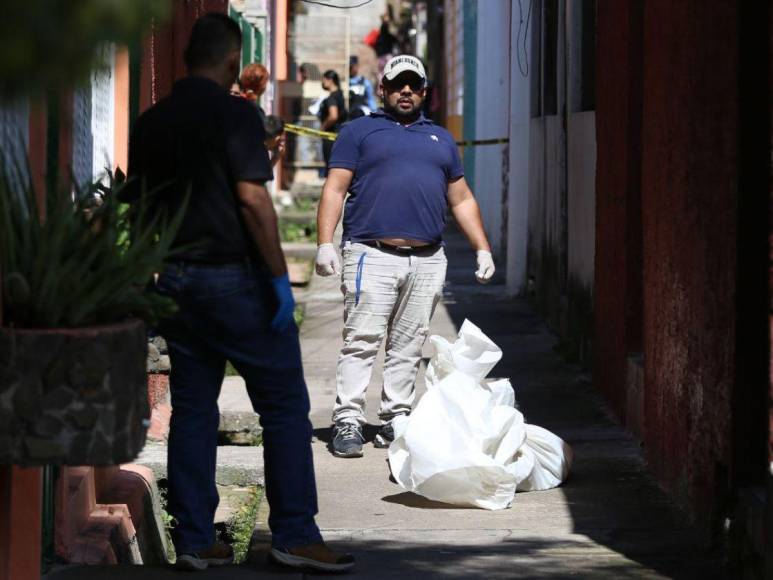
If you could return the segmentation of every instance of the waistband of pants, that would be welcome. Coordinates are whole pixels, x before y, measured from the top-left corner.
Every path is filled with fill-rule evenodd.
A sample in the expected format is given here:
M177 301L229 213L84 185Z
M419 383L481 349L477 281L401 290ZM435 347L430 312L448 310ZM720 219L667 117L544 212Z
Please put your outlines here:
M253 269L254 266L249 258L245 257L244 259L240 260L227 261L219 262L199 260L179 259L174 259L168 260L165 264L170 266L179 267L188 267L212 269L231 269L238 268Z
M386 243L376 240L370 240L366 241L357 242L365 245L383 250L407 255L412 254L434 251L441 247L440 243L431 244L419 246L399 246Z

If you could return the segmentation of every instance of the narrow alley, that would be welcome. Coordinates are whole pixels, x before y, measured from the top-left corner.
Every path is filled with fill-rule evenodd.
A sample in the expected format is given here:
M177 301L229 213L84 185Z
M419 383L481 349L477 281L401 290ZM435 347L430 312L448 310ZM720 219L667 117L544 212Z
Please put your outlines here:
M322 546L310 516L309 435L293 321L300 327L301 358L311 401L319 528L331 547L356 557L349 579L649 578L759 580L773 578L773 181L773 3L682 0L160 0L139 2L9 0L9 17L0 20L7 55L0 67L0 580L180 579L175 563L202 568L201 580L311 576L270 562L268 488L274 509L275 557L341 570L352 563ZM425 375L434 347L414 340L442 286L440 241L449 260L444 290L429 331L452 342L469 319L503 351L489 378L508 378L526 423L548 429L571 447L574 460L565 483L548 491L519 492L509 509L491 511L435 502L406 491L391 477L387 449L376 448L384 345L368 389L364 457L360 454L361 378L382 328L398 329L389 362L409 379L386 383L408 394L420 353L415 406L426 392ZM469 443L449 420L436 438L422 432L413 442L442 441L449 465ZM372 248L404 258L421 284L402 284L402 261L384 261L364 286L365 258ZM473 407L476 391L448 390L481 430L497 424L490 407ZM496 442L532 444L500 383L498 415L517 427ZM215 289L186 300L172 278L199 269ZM506 446L508 487L527 485L525 452ZM345 305L349 316L334 453L331 447ZM411 399L389 396L383 414L399 432ZM469 483L469 466L459 462L430 484ZM364 246L358 258L338 263L341 239ZM565 456L538 466L565 475ZM377 444L387 446L394 432L385 424ZM175 330L202 350L181 349ZM231 269L242 281L225 290ZM431 250L434 267L418 272ZM479 447L492 448L493 426ZM134 203L152 190L154 204Z
M585 373L565 362L556 351L557 340L528 300L502 299L501 282L480 287L472 276L473 253L453 228L447 237L448 279L443 301L433 320L432 333L453 339L465 317L479 325L504 351L504 357L491 376L511 378L518 406L528 421L555 431L572 446L576 458L567 484L551 491L519 493L510 509L499 511L449 507L406 492L390 481L386 450L367 445L363 459L336 459L328 449L342 313L339 279L314 276L308 288L297 296L307 309L301 331L304 366L312 403L312 419L315 430L314 451L320 508L318 522L326 539L339 549L349 550L357 556L357 567L346 578L383 579L458 578L462 579L551 578L718 578L720 561L702 548L697 535L655 483L635 442L611 419ZM267 504L263 501L248 564L204 571L196 576L205 579L306 577L268 564ZM179 577L170 569L146 567L78 567L53 574L48 580L143 578L147 580ZM380 384L379 360L369 390L369 441L375 435ZM417 383L422 394L423 374ZM431 354L426 345L425 360Z
M335 362L340 345L341 299L338 280L314 277L306 299L307 311L302 333L305 370L312 398L312 418L316 431L315 454L320 500L319 523L326 537L358 555L355 578L561 578L565 577L624 578L682 577L711 578L717 563L697 548L696 539L648 474L637 445L608 416L586 375L564 361L555 350L556 339L527 300L503 300L501 283L481 287L473 277L474 254L454 230L447 238L449 269L445 297L434 318L431 332L452 339L465 318L472 320L504 350L504 357L491 376L511 378L518 406L529 422L544 426L569 441L575 452L575 462L568 483L554 491L519 493L511 509L497 512L451 508L405 492L390 481L385 451L368 445L362 459L336 459L327 449L330 433L330 412L335 395ZM369 391L369 420L375 427L381 380L376 368ZM425 361L432 346L425 345Z

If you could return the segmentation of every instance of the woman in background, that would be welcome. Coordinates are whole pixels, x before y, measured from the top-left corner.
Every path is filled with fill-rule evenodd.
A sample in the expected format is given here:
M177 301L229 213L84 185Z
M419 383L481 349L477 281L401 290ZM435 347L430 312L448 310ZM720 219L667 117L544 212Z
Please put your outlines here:
M266 114L260 105L260 99L267 89L269 78L269 73L267 69L264 65L257 63L251 63L244 67L239 78L239 84L242 90L242 95L246 98L254 103L258 109L262 121L265 121Z
M267 131L268 138L267 116L260 104L260 99L265 92L269 81L269 71L264 65L257 63L251 63L244 67L240 76L238 83L241 88L241 96L251 101L257 108L264 127ZM285 149L286 139L282 128L279 135L275 135L267 145L270 155L272 167L276 165L284 153Z
M322 87L331 94L322 101L318 114L321 125L321 130L333 132L337 133L341 126L345 122L347 115L343 93L341 89L339 76L334 70L328 70L323 74L322 83ZM333 141L327 140L323 140L322 145L325 164L325 176L327 173L327 165L329 161L333 145Z

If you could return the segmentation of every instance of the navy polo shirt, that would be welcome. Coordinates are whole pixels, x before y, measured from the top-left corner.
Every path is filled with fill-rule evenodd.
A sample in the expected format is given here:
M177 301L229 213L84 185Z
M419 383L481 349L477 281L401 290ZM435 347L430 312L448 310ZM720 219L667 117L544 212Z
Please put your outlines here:
M345 207L343 226L343 240L355 242L387 238L404 238L439 244L446 222L448 182L463 176L463 169L457 147L450 133L422 116L411 125L403 126L382 110L371 115L354 120L344 125L334 144L329 164L329 168L345 168L354 173Z

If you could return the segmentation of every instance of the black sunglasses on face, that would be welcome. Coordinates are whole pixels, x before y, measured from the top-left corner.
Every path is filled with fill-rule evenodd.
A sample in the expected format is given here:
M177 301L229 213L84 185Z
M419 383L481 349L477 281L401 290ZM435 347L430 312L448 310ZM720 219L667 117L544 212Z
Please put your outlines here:
M425 86L424 80L412 74L404 77L400 76L390 81L384 80L384 87L390 92L400 92L407 84L412 92L420 92Z

